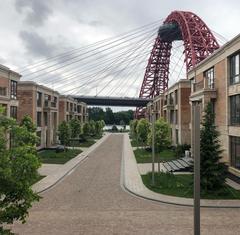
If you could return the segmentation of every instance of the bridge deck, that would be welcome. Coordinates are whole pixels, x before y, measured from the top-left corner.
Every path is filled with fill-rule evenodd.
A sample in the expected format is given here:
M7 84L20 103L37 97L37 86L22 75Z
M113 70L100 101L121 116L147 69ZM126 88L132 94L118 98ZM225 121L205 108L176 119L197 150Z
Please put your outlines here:
M138 107L143 107L147 105L147 103L151 102L153 100L151 99L136 98L128 97L113 97L87 96L73 96L74 99L76 99L81 102L84 102L89 105L109 106L119 106Z

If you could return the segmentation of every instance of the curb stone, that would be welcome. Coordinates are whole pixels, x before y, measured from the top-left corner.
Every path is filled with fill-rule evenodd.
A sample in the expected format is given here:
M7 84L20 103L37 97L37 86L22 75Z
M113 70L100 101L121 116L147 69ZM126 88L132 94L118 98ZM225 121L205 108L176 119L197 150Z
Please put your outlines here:
M153 201L180 206L184 206L193 207L193 199L180 197L170 196L154 192L148 189L143 183L137 167L137 163L134 154L130 141L129 137L124 133L123 148L122 165L123 169L122 170L123 176L122 183L125 190L132 194L139 197ZM210 208L240 208L240 200L215 200L201 199L201 207Z
M106 134L94 144L91 146L86 150L81 153L74 158L65 163L65 164L53 174L45 177L44 178L33 185L32 188L36 193L42 193L50 189L60 182L62 180L76 168L81 163L88 158L88 155L92 152L110 136L110 134Z

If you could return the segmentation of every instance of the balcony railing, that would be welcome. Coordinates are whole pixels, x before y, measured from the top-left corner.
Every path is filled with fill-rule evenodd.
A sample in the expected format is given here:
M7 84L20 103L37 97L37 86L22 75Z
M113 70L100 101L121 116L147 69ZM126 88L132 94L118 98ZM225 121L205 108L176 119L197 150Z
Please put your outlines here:
M203 89L204 87L204 80L201 80L201 81L194 83L193 84L193 92L196 92Z
M51 102L51 107L52 107L56 108L57 104L56 102Z
M46 100L44 102L44 107L47 108L49 107L49 102L50 101Z

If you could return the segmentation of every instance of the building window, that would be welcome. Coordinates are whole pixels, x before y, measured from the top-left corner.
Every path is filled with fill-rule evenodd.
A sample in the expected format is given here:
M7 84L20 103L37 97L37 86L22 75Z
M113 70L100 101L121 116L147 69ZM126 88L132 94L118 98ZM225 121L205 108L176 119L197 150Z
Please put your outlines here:
M230 84L233 85L231 84L236 84L240 82L240 77L239 70L240 72L239 66L240 68L240 63L239 56L240 58L240 53L236 54L231 57L230 58Z
M170 124L173 124L174 122L174 110L171 110L170 113Z
M178 124L178 110L175 110L175 124Z
M230 96L230 121L231 125L240 125L240 95L233 95L235 96Z
M57 96L56 98L54 95L53 100L51 103L51 107L57 107Z
M175 104L178 104L178 90L175 90Z
M7 88L5 87L0 87L0 96L6 96L7 94Z
M10 93L11 99L17 99L17 82L13 80L11 80L11 95Z
M41 121L42 117L42 113L41 112L37 112L37 126L40 127L42 126L42 119Z
M10 117L16 119L17 119L17 107L15 106L10 106Z
M68 112L69 110L69 102L67 102L67 108L66 108Z
M177 133L179 133L177 128L175 131L176 143L178 146L179 142L179 134Z
M170 105L173 105L173 93L170 93L169 102Z
M42 93L41 92L37 92L37 106L40 107L42 106Z
M77 107L77 112L80 113L81 113L81 106L79 104Z
M214 69L213 67L204 72L204 77L207 81L207 88L212 89L214 88Z
M230 145L231 161L231 166L236 167L234 168L240 169L240 137L232 136L230 136Z
M47 112L44 112L44 125L47 126L48 126L48 116Z
M45 93L44 100L44 105L45 107L49 107L49 101L51 100L51 96L46 94Z

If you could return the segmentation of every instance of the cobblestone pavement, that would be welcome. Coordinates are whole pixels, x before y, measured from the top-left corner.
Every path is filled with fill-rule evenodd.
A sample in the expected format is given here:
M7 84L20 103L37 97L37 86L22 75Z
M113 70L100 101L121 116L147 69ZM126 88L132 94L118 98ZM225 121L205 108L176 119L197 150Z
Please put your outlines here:
M42 194L43 199L32 208L26 224L15 224L12 230L18 234L40 234L49 235L54 234L58 235L65 234L92 234L101 235L122 234L155 235L159 234L166 235L184 235L193 234L193 208L176 206L153 202L135 197L129 194L122 189L120 185L121 163L123 136L120 134L113 134L94 151L90 154L88 159L83 162L67 177L52 189ZM239 234L240 228L239 217L240 209L202 209L201 219L202 225L202 234L211 235L234 235Z

